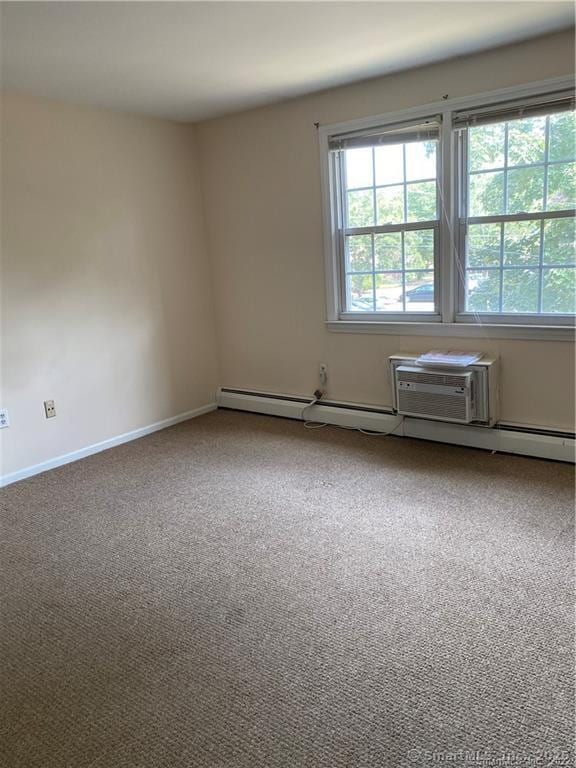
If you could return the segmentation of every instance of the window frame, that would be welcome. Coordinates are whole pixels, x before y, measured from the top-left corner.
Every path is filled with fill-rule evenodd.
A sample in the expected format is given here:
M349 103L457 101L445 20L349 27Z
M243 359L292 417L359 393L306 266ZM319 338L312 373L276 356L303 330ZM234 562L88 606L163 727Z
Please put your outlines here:
M456 222L458 247L455 254L458 278L455 320L461 323L478 323L478 318L483 324L498 323L502 324L546 326L552 323L556 326L573 326L575 322L575 315L555 313L543 313L470 312L465 310L465 298L466 286L464 278L466 270L466 240L469 224L504 224L509 222L538 221L542 222L558 219L575 218L576 213L575 209L555 209L547 211L540 210L532 212L493 214L481 216L470 216L468 209L468 191L469 185L467 128L459 129L455 141L455 166L457 182L458 209ZM547 155L542 163L511 167L534 167L554 165L566 161L555 161L548 163ZM493 270L499 274L509 268L497 267ZM511 166L493 170L504 172L505 176ZM542 257L543 242L541 238L540 243L540 257ZM538 264L538 270L542 270L542 265Z
M453 127L454 112L485 107L503 108L510 102L575 88L573 78L566 77L482 93L475 96L443 100L396 112L319 127L319 134L324 220L327 325L329 330L347 332L464 336L496 338L544 338L552 340L574 339L575 316L571 315L545 314L531 314L467 313L463 311L462 261L465 257L464 240L467 219L461 216L465 193L462 187L467 185L467 166L463 166L462 131ZM338 166L338 154L329 149L330 140L346 132L393 128L397 124L429 118L438 114L440 121L437 155L437 170L440 196L444 201L436 227L435 290L436 312L353 312L345 310L345 265L342 178ZM534 214L505 214L500 218L508 220L539 219L541 212ZM546 218L555 218L567 213L562 211L546 212ZM396 225L400 231L411 225Z
M437 187L436 192L436 200L437 218L433 220L417 221L361 227L345 227L347 212L347 189L341 188L339 183L337 204L339 209L339 217L343 219L337 233L340 251L339 266L339 296L340 316L346 319L358 320L368 315L372 318L377 318L384 322L401 322L408 316L416 321L441 322L442 318L438 310L440 286L439 279L439 269L441 202ZM434 281L435 311L431 312L406 311L396 312L361 312L343 309L347 304L347 273L346 266L346 237L365 234L375 235L398 232L402 233L418 230L432 231L434 240ZM346 179L345 160L343 151L338 155L334 154L334 170L339 182ZM436 161L436 182L442 169L440 134L437 140ZM401 185L406 188L409 184L422 183L418 180L408 182L405 178ZM389 186L400 186L395 184L377 186L375 176L373 190ZM390 272L399 271L403 273L416 270L389 270ZM370 274L376 276L377 271L373 270Z

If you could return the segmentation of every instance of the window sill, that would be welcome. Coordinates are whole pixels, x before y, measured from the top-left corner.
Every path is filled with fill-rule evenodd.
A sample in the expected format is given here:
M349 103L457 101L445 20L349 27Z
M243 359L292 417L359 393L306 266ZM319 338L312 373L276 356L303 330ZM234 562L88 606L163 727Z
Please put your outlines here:
M391 335L463 337L468 338L541 340L558 341L573 341L575 337L575 328L571 326L547 326L488 324L421 322L391 322L347 320L326 321L326 328L331 332Z

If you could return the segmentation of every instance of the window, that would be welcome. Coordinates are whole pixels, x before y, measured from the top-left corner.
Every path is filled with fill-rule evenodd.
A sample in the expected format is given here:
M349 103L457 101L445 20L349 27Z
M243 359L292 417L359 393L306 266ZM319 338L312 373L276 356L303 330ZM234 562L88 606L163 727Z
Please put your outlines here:
M515 114L510 119L476 123L471 119L463 137L463 151L467 158L465 199L463 205L465 235L462 310L466 313L491 313L503 315L569 315L575 312L576 286L575 282L574 213L576 206L576 145L574 112L569 110L559 111L553 105L548 113L525 117Z
M344 257L344 279L343 304L349 313L362 312L394 314L403 313L436 314L435 279L438 250L439 200L437 181L438 173L438 123L435 117L420 124L398 127L374 136L362 137L341 137L332 144L343 190L342 211L342 250Z
M572 326L576 309L576 265L574 224L576 209L576 127L573 92L537 86L513 100L487 95L472 103L461 99L432 106L428 112L413 109L408 113L321 129L328 231L327 244L329 322L394 323L391 333L403 323L429 323L461 325Z

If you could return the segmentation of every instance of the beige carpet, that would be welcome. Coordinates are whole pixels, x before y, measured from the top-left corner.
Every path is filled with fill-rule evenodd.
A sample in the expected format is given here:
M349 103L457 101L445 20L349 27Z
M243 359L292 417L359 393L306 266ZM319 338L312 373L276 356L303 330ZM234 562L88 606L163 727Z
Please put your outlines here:
M220 411L6 488L2 492L2 621L0 653L2 697L0 764L3 768L395 768L406 766L571 766L573 693L572 580L573 472L567 465L395 438L371 437L334 428L307 432L300 423L260 416Z

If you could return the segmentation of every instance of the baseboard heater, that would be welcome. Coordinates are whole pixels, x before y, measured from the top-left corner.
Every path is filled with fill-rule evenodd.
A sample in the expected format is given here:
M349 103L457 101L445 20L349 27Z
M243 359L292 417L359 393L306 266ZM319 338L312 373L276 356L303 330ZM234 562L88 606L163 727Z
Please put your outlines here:
M322 422L337 426L353 427L380 432L392 432L394 436L415 438L476 448L494 452L518 454L571 463L575 463L576 443L575 434L535 428L498 424L492 428L435 421L425 419L399 416L390 408L327 400L318 403L305 411L305 419ZM217 402L219 408L251 412L280 417L301 420L303 408L310 402L307 398L283 394L224 387L218 391Z

